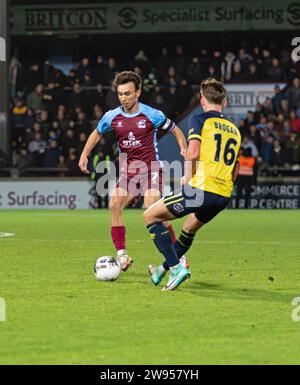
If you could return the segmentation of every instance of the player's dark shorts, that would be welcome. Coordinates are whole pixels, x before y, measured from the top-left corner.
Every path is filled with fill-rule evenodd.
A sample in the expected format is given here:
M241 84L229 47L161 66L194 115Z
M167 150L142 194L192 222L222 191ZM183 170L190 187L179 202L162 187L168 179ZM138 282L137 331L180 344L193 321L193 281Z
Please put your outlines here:
M157 169L152 169L147 172L143 172L136 174L125 173L121 175L117 183L117 187L121 188L127 192L134 197L144 196L146 190L152 189L159 190L162 196L163 191L164 181L164 175L165 173L163 168L159 168Z
M197 219L203 223L207 223L211 220L228 205L230 198L213 193L194 188L187 184L186 185L174 191L168 196L164 197L164 202L168 210L178 218L184 217L189 214L194 213Z

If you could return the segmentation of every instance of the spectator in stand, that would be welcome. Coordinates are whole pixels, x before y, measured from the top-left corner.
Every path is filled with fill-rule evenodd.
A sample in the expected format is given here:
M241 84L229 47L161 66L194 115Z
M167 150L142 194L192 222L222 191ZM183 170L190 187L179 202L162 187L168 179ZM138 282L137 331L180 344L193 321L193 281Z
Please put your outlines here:
M12 108L12 122L14 130L18 131L18 130L23 128L25 119L28 111L28 107L26 105L24 100L22 99L16 99L16 101L13 107Z
M87 140L87 134L85 132L81 132L79 135L79 142L78 142L76 150L77 154L81 154Z
M273 159L274 143L274 139L273 135L269 134L269 136L268 134L263 142L262 149L262 158L264 162L267 166L273 166Z
M244 77L242 73L242 69L240 64L241 63L237 61L234 65L233 68L233 73L231 77L230 82L239 83L237 82L242 82L244 79Z
M177 106L177 97L178 97L177 93L177 89L175 86L171 86L166 89L163 92L165 100L163 112L171 119L175 119L175 117L178 113Z
M67 76L65 76L63 72L57 68L53 66L51 62L48 60L44 62L43 77L43 84L46 85L52 82L55 86L55 88L61 88L66 86L69 84Z
M48 133L48 144L52 141L56 141L58 144L59 139L60 141L60 136L58 132L57 133L54 129L50 129Z
M54 119L58 106L61 100L63 99L61 95L61 91L56 87L55 83L48 83L46 88L44 89L43 100L44 107L47 111L50 117L50 119Z
M58 109L56 117L56 120L58 124L58 129L63 132L64 132L68 129L70 120L66 117L65 112L65 110L63 109Z
M105 82L104 84L107 85L111 85L111 84L113 81L118 70L117 64L115 58L111 57L108 59L107 66L107 70Z
M149 72L151 68L148 58L145 53L144 50L139 50L135 56L134 55L134 59L131 64L131 68L139 67L140 68L142 73L147 75Z
M283 75L281 66L278 58L273 58L270 67L266 67L265 72L265 77L264 77L266 81L271 82L282 81L283 79Z
M262 115L264 115L265 111L263 106L262 104L258 102L255 107L254 118L256 122L259 122Z
M249 134L249 128L247 127L244 119L240 119L238 125L240 133L241 133L241 137L243 138L247 135Z
M94 85L94 81L91 75L91 73L87 72L84 75L84 77L82 83L81 82L82 87L93 87Z
M274 166L282 167L285 163L285 156L284 149L282 145L279 140L275 140L274 142L273 155L272 153L273 158L272 162Z
M38 85L42 83L42 79L39 66L38 64L34 64L30 66L27 72L26 81L26 94L29 94L35 90Z
M262 114L261 114L259 120L259 122L256 126L257 129L259 133L262 138L266 137L268 132L268 124L266 115Z
M286 142L286 160L289 165L293 165L300 164L300 139L295 133L291 133L290 137Z
M108 70L108 67L106 62L104 56L99 54L100 55L97 55L95 66L92 69L92 76L96 84L106 84L107 79L106 78L106 74Z
M270 51L267 49L263 49L262 54L262 61L261 65L262 71L262 76L263 78L267 77L268 72L269 70L272 66L272 61Z
M241 145L241 148L246 149L250 148L251 150L251 156L257 158L259 154L256 145L250 140L248 136L245 136Z
M284 130L283 123L284 125L285 116L281 113L279 113L276 118L275 123L276 133L277 131L278 136L283 136L284 134Z
M195 56L194 56L191 63L187 69L187 78L190 84L200 84L202 77L201 66L199 62L199 58Z
M27 104L28 108L33 110L36 114L39 111L44 109L45 107L43 100L43 88L42 84L38 84L35 88L28 96L27 100Z
M254 183L254 169L256 158L252 154L250 147L245 148L245 147L241 149L239 160L239 165L237 183L237 191L236 204L236 208L240 208L240 199L244 196L244 208L248 210L249 204L249 200L251 192L251 188Z
M273 112L273 108L272 99L270 97L266 97L266 98L263 104L264 112L265 110L268 114L272 114Z
M175 54L172 61L174 64L174 65L176 72L179 76L180 77L184 76L186 69L190 60L189 55L185 53L183 46L178 44L175 48Z
M201 82L204 78L205 80L208 76L208 68L210 64L210 60L208 56L208 53L206 49L202 49L200 50L199 61L202 76L201 77Z
M251 124L249 128L249 132L248 136L251 142L252 141L254 143L257 148L259 153L261 152L262 146L262 137L261 132L257 129L256 125L252 124Z
M167 47L164 46L161 48L161 52L157 58L155 62L155 67L157 71L158 80L161 82L163 79L168 68L171 66L172 62L169 52Z
M213 52L213 57L211 61L211 64L214 68L214 72L216 76L214 77L218 80L222 79L221 78L221 71L222 59L221 52L218 50L217 50Z
M300 132L300 118L298 117L297 116L294 110L293 109L290 113L290 124L292 132L299 134Z
M44 136L45 137L50 129L51 129L52 124L51 124L49 119L48 112L45 110L43 110L38 113L36 117L36 121L40 124L41 130Z
M248 127L248 130L251 124L256 124L254 112L249 110L248 109L247 114L245 121L245 125L247 129Z
M80 169L78 167L78 156L75 148L70 148L68 152L68 156L65 163L67 170L68 168L67 175L68 176L77 177L82 176L81 173Z
M64 177L66 176L66 172L63 169L67 168L65 159L63 155L60 155L59 157L58 168L62 170L59 171L59 177Z
M150 71L150 72L147 77L143 80L143 99L144 99L146 103L153 103L153 97L155 90L156 85L157 87L158 81L158 80L154 71Z
M81 83L82 81L83 83L86 72L87 73L91 73L91 69L90 60L88 57L83 57L78 67L77 72Z
M262 62L262 55L260 47L258 45L254 45L253 50L252 48L252 52L253 60L254 60L259 64L263 63Z
M252 61L252 57L248 52L247 54L245 47L244 49L243 47L238 50L238 59L240 63L241 68L241 72L245 73L249 66Z
M42 167L43 165L44 156L47 146L47 145L46 141L42 139L42 136L40 132L36 132L34 136L34 139L30 142L28 146L28 150L32 155L32 163L33 167Z
M283 135L286 136L290 134L292 130L291 127L289 119L284 119L283 124Z
M77 144L77 140L76 139L74 130L73 130L69 128L64 135L62 139L63 156L67 157L69 152L70 148L76 148Z
M220 76L219 72L217 72L216 66L212 64L211 63L208 67L208 77L215 78L216 80L220 80Z
M292 85L288 88L287 92L288 96L288 100L289 110L292 110L300 106L300 79L298 78L294 78L292 82Z
M161 110L163 110L165 105L165 98L160 87L158 86L156 87L155 87L153 95L152 94L153 99L152 104L154 108Z
M11 97L14 101L17 97L24 96L26 80L26 71L22 64L21 63L17 58L13 56L9 67L9 84L11 88Z
M19 171L19 175L22 176L26 174L26 168L31 167L32 165L32 159L31 154L29 154L26 148L26 145L21 147L20 154L18 157L17 164Z
M79 83L74 83L73 88L73 90L70 95L69 100L68 107L73 114L77 107L82 108L83 111L88 111L89 107L89 100L87 95L85 91L81 89L81 87Z
M221 73L222 81L225 82L229 82L231 79L233 72L233 68L235 64L239 62L231 50L229 50L226 54L226 55L221 65Z
M103 108L100 106L96 104L93 109L93 112L90 123L91 125L91 127L96 127L99 121L102 117L104 115Z
M77 134L84 133L90 133L91 127L89 120L86 117L86 116L85 112L82 112L82 111L77 114L77 119L75 122L75 131Z
M281 112L282 110L282 105L281 101L285 99L287 99L287 95L281 90L279 85L275 85L274 88L274 92L275 94L272 99L272 104L274 113L277 114Z
M79 75L78 74L76 70L75 69L71 69L69 72L68 76L67 77L67 84L72 87L73 87L75 83L80 83Z
M105 105L106 109L110 110L118 107L120 103L119 102L118 96L112 80L110 88L107 91L105 97Z
M168 69L167 75L164 80L164 85L168 86L166 87L171 87L175 88L178 87L180 80L180 78L178 74L177 74L174 66L170 66Z
M176 105L177 103L178 112L182 112L183 111L188 107L193 96L193 91L191 87L188 83L186 79L182 79L179 86L177 96L177 100Z
M51 168L56 168L58 167L59 159L62 154L61 150L58 148L58 144L56 140L50 140L47 148L45 152L44 159L44 167Z
M105 93L102 84L98 83L96 86L96 90L89 92L88 96L89 94L90 103L93 108L97 105L100 107L104 108L105 106Z
M252 62L249 66L249 68L246 72L245 78L246 78L248 82L255 82L260 81L261 77L256 63Z

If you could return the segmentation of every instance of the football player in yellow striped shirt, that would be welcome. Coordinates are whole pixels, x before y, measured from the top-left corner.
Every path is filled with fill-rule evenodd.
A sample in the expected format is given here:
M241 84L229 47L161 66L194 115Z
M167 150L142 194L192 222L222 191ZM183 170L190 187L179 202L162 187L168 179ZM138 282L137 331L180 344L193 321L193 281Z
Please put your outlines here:
M150 265L149 270L152 282L157 286L170 268L169 280L162 290L173 290L190 277L190 272L187 266L179 263L179 258L187 252L191 246L196 233L200 228L211 220L228 205L238 170L238 157L241 141L241 136L237 127L223 115L222 110L226 104L227 93L223 84L215 79L207 79L201 83L200 92L201 96L200 100L204 113L196 114L190 119L188 139L189 143L187 155L185 159L185 173L181 180L181 188L153 204L144 214L144 218L151 236L157 248L165 257L165 262L157 267ZM182 217L188 215L180 235L175 244L172 244L169 233L162 222Z

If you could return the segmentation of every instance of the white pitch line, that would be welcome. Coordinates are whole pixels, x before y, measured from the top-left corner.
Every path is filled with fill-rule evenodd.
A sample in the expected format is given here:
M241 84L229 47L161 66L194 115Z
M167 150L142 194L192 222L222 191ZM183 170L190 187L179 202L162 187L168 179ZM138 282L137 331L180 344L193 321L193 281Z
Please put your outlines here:
M197 243L198 244L234 244L232 245L239 244L267 244L265 245L272 244L276 245L285 244L300 244L300 241L287 241L285 240L281 242L277 241L216 241L205 240L201 241L194 241L193 244ZM91 239L90 240L86 239L27 239L10 239L0 238L0 242L18 241L27 242L25 241L44 242L54 242L52 241L59 242L91 242L89 243L98 242L112 242L111 240ZM145 242L149 242L149 240L129 240L129 242L134 242L138 243Z
M58 214L52 213L33 213L30 215L34 216L57 217L85 217L87 218L96 217L100 214L93 213L89 214L71 214L63 213L65 214L59 213Z
M0 238L11 237L16 235L13 233L0 232Z

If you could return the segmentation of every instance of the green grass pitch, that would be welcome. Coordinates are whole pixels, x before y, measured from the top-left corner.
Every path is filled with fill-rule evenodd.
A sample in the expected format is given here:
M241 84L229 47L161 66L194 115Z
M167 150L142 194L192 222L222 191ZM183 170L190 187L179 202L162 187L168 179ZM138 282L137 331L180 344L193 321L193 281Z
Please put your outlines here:
M127 247L134 260L134 265L115 282L95 282L92 268L97 256L115 254L110 238L109 215L108 210L94 211L0 211L0 232L16 233L14 237L0 238L0 296L6 300L6 322L0 322L0 364L254 364L300 364L300 323L292 320L292 299L300 296L300 240L299 235L300 211L225 211L199 232L188 257L191 263L191 279L172 292L164 292L150 283L147 271L148 263L159 263L161 259L144 227L141 210L125 210L127 230ZM178 235L182 224L180 220L173 223Z

